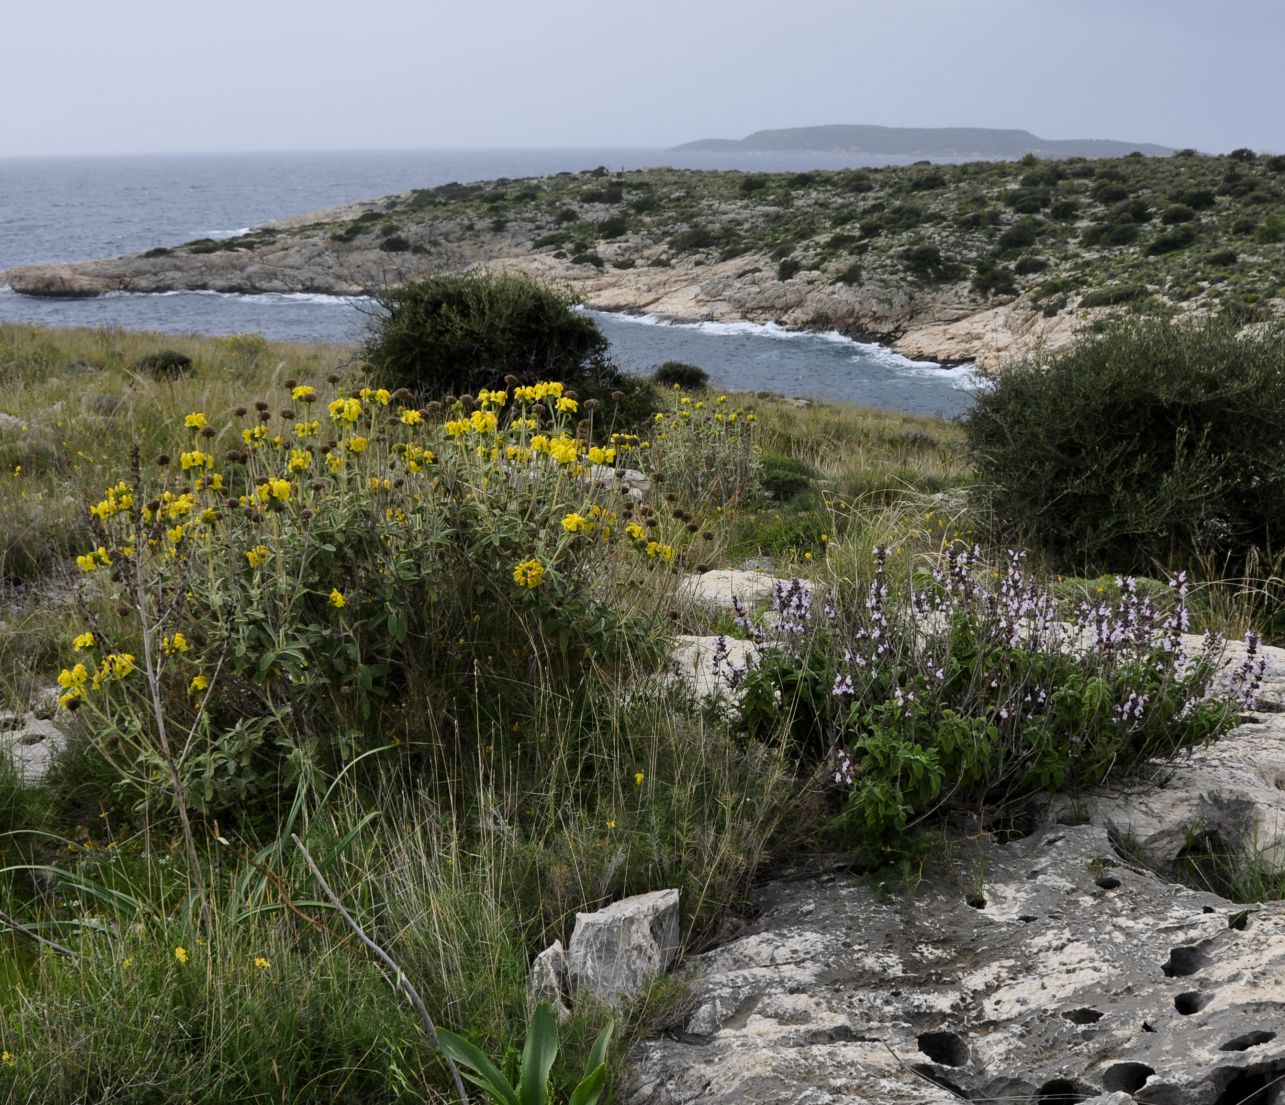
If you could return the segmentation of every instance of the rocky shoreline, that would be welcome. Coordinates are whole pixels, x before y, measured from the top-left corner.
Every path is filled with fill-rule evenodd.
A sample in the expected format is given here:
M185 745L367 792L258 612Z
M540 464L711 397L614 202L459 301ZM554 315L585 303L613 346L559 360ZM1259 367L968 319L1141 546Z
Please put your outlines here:
M532 228L514 227L498 232L468 226L466 221L432 224L419 232L412 251L389 253L374 241L335 242L333 229L377 205L359 204L269 223L247 235L244 247L209 250L176 247L113 259L31 265L0 273L0 282L19 294L40 297L93 297L114 292L212 291L243 294L292 293L363 295L430 273L456 273L478 268L521 272L570 289L589 309L645 313L676 321L775 323L792 330L840 333L855 340L877 342L907 356L948 366L972 362L987 373L1002 369L1009 360L1069 343L1080 318L1074 310L1046 318L1023 295L976 303L953 286L917 289L874 278L855 287L834 283L817 270L778 279L776 262L766 255L743 255L721 262L685 257L665 265L616 267L610 263L633 243L619 242L602 249L602 267L534 248Z

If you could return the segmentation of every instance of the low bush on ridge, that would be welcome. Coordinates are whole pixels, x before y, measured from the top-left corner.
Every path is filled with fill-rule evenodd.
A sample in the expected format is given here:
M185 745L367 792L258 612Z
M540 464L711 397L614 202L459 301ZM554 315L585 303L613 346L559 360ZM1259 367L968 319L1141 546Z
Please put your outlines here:
M1255 548L1273 555L1285 541L1285 347L1280 329L1245 335L1227 322L1188 327L1161 321L1135 321L1116 326L1042 359L1014 367L997 377L993 387L980 393L965 420L968 448L985 498L1009 542L1035 546L1073 570L1145 571L1155 564L1190 568L1200 556L1239 569Z

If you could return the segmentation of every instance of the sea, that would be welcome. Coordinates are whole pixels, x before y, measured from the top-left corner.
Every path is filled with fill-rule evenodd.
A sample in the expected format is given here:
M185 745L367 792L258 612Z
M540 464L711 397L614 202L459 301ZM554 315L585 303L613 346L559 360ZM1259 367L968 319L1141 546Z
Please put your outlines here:
M528 149L209 154L0 159L0 271L26 264L112 257L199 238L230 238L266 221L359 200L448 183L545 175L604 167L616 171L657 166L778 172L905 163L896 159L807 153L746 154L648 149ZM717 387L850 402L913 413L953 417L965 411L982 380L970 365L945 368L833 333L801 333L770 324L696 322L683 324L654 316L589 312L610 340L614 360L627 370L643 373L670 359L701 365ZM92 299L45 299L22 296L0 284L0 322L207 334L259 333L272 340L354 342L364 338L378 310L369 300L310 294L241 295L209 292L118 293Z

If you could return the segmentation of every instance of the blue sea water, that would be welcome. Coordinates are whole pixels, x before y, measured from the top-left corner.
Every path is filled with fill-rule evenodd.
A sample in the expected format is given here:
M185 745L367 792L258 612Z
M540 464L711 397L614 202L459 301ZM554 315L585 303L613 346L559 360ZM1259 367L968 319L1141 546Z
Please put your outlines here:
M0 271L25 264L110 257L199 238L229 236L269 220L367 198L456 181L522 177L595 168L630 169L658 165L762 171L790 171L890 163L843 155L678 153L651 149L545 149L186 155L121 157L0 159ZM956 414L967 408L978 379L969 367L944 369L838 336L803 334L748 324L667 324L663 320L594 313L622 366L643 372L666 360L684 360L704 366L717 386L837 399L921 413ZM373 304L319 295L231 295L214 293L122 294L82 300L35 299L0 286L0 321L213 334L257 332L276 340L355 341L366 332Z

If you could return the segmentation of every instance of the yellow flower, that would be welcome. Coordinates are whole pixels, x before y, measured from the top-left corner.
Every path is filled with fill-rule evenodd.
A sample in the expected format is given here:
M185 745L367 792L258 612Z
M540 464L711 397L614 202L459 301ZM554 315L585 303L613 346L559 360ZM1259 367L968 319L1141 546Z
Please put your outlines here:
M422 424L424 420L419 411L414 409L406 409L401 412L400 420L404 425L413 426Z
M16 1065L16 1056L7 1049L0 1053L0 1060L5 1066L12 1067Z
M263 970L272 967L270 962L266 957L258 956L254 958L253 964L256 969Z
M646 553L649 557L661 559L667 562L672 562L675 558L675 551L672 546L663 544L654 540L647 542Z
M310 450L296 448L291 450L290 460L287 467L289 471L297 473L306 471L310 466L312 461L313 455Z
M315 387L308 385L298 385L292 389L291 396L293 400L298 401L304 400L307 397L315 396L316 392Z
M645 536L645 530L638 522L630 522L626 527L625 531L628 537L634 540L642 540Z
M566 397L559 397L556 403L556 408L557 412L572 413L578 412L578 404L576 400Z
M189 685L189 693L196 694L203 692L209 688L209 679L204 675L197 675L191 681Z
M605 822L607 830L614 830L617 826L617 822L613 819L609 819Z
M577 443L573 438L561 437L550 442L548 448L549 455L560 465L566 465L572 463L577 457Z
M164 637L162 643L162 649L164 653L169 654L173 652L183 653L189 650L189 644L185 636L182 632L175 632L172 637Z
M310 422L298 422L295 426L295 434L301 438L319 435L320 425L319 420L314 420Z
M346 597L336 588L332 588L329 598L329 603L334 607L340 609L346 606Z
M493 432L497 430L498 422L497 416L493 411L485 410L475 410L470 416L469 422L473 431L480 434Z
M268 548L264 545L260 544L249 550L245 554L251 568L257 568L263 564L270 555Z
M347 441L346 446L349 451L356 454L364 452L368 447L368 439L362 436L354 436Z
M80 651L94 647L97 642L93 633L87 631L76 636L73 640L73 647L75 651Z
M88 671L83 663L77 663L73 668L62 670L57 679L58 685L66 690L76 690L84 686L89 678Z
M362 411L361 401L355 398L336 399L328 408L331 419L337 422L355 423L360 416Z
M194 430L199 430L204 428L207 423L206 416L201 411L187 414L184 424L186 428Z
M645 779L645 773L641 771L637 771L634 776L635 785L641 787Z
M520 563L514 568L513 575L514 582L520 587L524 587L532 590L539 586L545 571L544 567L537 559L529 559Z
M290 499L292 486L289 480L282 478L270 478L256 488L256 496L265 503L272 499L283 501Z
M178 963L186 965L189 960L189 955L185 947L181 946L175 946L174 955Z
M391 398L390 392L386 389L372 389L368 387L362 389L359 394L362 401L369 402L373 401L381 405L386 406L389 402Z
M121 963L122 969L129 970L135 963L134 957L128 956L123 959Z
M336 452L332 452L326 455L326 461L328 469L333 473L339 473L344 467L344 458Z
M561 523L563 530L569 533L585 532L589 528L590 524L583 516L576 512L572 512L564 516Z
M180 463L183 470L200 469L212 467L214 462L213 456L200 450L192 450L180 454Z

